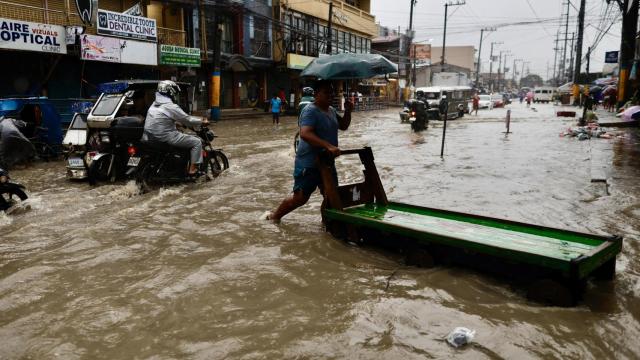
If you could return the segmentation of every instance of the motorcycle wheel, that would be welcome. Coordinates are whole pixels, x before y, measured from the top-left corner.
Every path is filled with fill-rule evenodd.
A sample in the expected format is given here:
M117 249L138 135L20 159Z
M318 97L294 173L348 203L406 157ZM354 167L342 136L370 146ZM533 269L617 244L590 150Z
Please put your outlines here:
M212 150L209 154L208 161L208 165L206 170L207 174L210 178L214 178L219 176L223 171L229 168L229 163L228 159L225 154L221 151L217 150Z
M135 178L135 183L139 186L141 193L146 193L151 190L150 183L150 174L153 168L147 164L141 163L136 171Z
M109 168L110 164L111 156L106 156L101 158L96 161L93 161L89 167L87 174L88 180L90 185L96 185L98 181L104 181L108 179L113 181L116 178L110 179L109 172Z

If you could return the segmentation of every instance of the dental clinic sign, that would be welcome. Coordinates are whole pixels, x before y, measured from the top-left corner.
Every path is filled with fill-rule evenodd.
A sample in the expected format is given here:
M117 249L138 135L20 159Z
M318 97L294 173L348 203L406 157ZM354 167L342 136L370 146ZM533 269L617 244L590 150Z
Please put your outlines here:
M63 54L67 53L65 38L65 30L63 26L51 25L0 18L0 48Z
M97 33L101 35L106 35L124 38L154 42L157 42L157 31L156 20L148 18L120 13L99 9L97 17Z

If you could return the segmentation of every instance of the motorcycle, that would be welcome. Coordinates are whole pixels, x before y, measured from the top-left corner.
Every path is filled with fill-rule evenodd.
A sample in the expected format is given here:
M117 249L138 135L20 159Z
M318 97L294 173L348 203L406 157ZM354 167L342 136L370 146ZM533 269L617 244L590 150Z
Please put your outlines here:
M17 206L22 202L26 201L28 197L24 190L26 188L22 185L17 183L12 182L9 176L8 172L0 168L0 210L8 213L13 212L13 210L18 208Z
M144 193L149 191L152 185L157 185L195 181L197 178L188 174L188 170L190 163L190 150L177 148L165 144L150 142L140 142L137 146L130 145L127 150L130 156L127 164L129 168L127 174L133 177ZM219 149L213 148L212 143L217 136L204 124L198 128L191 129L201 140L203 144L203 161L200 165L198 171L205 176L205 180L211 180L219 175L225 170L229 168L229 162L227 156Z

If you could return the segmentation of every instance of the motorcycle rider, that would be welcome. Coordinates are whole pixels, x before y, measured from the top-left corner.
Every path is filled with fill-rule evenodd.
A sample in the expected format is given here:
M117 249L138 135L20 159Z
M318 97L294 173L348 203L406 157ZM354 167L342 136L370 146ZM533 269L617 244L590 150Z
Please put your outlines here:
M185 134L177 130L176 122L188 127L200 126L208 124L208 120L190 116L183 111L176 102L181 89L175 82L168 80L164 80L158 84L155 101L149 109L146 117L143 136L142 140L146 142L154 142L163 143L177 148L190 149L190 167L187 173L191 176L196 175L199 165L203 162L202 151L202 142L200 138L192 135Z

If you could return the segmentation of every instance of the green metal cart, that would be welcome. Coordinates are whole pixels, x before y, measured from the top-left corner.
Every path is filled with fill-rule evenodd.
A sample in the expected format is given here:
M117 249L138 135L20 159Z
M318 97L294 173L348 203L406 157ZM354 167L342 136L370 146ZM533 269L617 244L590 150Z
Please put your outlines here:
M358 154L364 167L364 182L339 186L335 181L330 170L334 160L322 157L318 160L324 184L323 220L328 231L334 235L356 243L373 243L397 249L406 255L408 263L425 266L437 264L462 264L526 280L528 297L539 302L568 306L575 304L587 279L593 277L609 280L614 278L616 255L621 252L622 238L618 236L603 236L541 226L451 211L418 206L388 201L375 165L371 148L342 151L343 155Z

